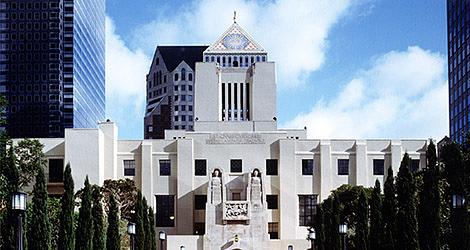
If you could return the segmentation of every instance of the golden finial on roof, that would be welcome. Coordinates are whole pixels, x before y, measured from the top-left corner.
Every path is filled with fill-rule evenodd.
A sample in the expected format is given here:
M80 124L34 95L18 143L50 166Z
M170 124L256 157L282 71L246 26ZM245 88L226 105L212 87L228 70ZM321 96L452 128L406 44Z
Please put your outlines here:
M236 11L234 11L234 17L233 18L235 24L236 22Z

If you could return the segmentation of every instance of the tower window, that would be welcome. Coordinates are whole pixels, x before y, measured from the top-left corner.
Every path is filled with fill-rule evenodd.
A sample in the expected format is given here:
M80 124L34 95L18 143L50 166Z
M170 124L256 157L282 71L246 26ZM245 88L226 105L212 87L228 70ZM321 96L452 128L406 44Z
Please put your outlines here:
M127 176L135 176L135 160L123 160L124 168L124 175Z
M278 222L269 222L268 225L268 233L270 237L270 239L279 239L279 227Z
M195 200L194 204L195 210L205 210L206 205L207 201L207 195L195 195Z
M373 162L373 174L376 175L384 175L384 160L382 159L374 159Z
M193 81L193 77L192 73L189 73L188 76L188 81Z
M314 169L314 163L313 159L302 159L302 175L313 175Z
M185 68L182 68L181 71L181 80L184 81L186 80L186 72Z
M171 174L171 161L169 160L159 160L160 170L160 176L170 176Z
M349 173L349 159L338 159L337 163L338 165L338 175L348 175Z
M269 209L278 209L278 195L266 195L267 207Z
M174 206L174 195L156 195L156 226L159 227L174 227L175 225L175 220L174 213L175 215Z
M62 159L49 159L49 182L54 183L59 182L63 182L63 170L64 160Z
M175 73L174 77L174 81L178 81L179 80L179 76L178 73Z
M299 226L313 226L314 224L314 217L316 213L317 201L317 195L299 195Z
M241 173L242 171L242 160L240 159L231 159L230 162L230 171L233 173Z
M276 159L266 159L266 174L269 175L278 175L278 160Z
M207 163L206 159L196 159L195 162L195 175L198 176L206 176L207 174Z

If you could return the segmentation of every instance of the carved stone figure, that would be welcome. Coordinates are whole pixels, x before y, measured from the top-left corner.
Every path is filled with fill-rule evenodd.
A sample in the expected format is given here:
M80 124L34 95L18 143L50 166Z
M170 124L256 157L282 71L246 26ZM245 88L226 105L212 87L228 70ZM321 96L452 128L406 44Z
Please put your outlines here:
M260 174L258 169L255 169L252 174L251 181L251 199L253 203L261 203L261 181Z
M212 175L211 187L212 193L212 204L218 204L222 202L222 195L221 178L221 174L219 170L217 169L215 169Z

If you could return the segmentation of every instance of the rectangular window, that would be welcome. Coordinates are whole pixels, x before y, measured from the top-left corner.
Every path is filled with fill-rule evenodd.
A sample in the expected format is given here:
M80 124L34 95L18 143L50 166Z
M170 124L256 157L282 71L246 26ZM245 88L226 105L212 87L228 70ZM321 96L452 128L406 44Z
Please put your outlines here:
M349 159L338 159L337 163L338 165L338 175L348 175L349 173Z
M160 176L170 176L171 174L171 161L169 160L159 160L160 170Z
M195 202L194 204L195 210L205 210L207 201L207 195L195 195Z
M204 159L196 159L195 162L195 175L198 176L206 176L207 174L207 161Z
M278 195L266 195L267 207L269 209L278 209Z
M156 195L156 226L159 227L173 227L175 226L174 215L175 214L174 207L174 195Z
M230 171L233 173L241 173L242 171L242 160L240 159L231 159L230 162Z
M266 159L266 175L278 175L278 160L276 159Z
M314 167L314 163L313 159L302 159L302 175L313 175Z
M49 159L49 182L54 183L59 183L63 182L64 160L62 159Z
M314 224L314 217L316 213L317 201L317 195L299 195L299 226L313 226Z
M194 235L204 235L205 233L205 223L194 223Z
M124 166L124 175L127 176L135 176L135 160L123 160Z
M411 162L410 171L413 173L417 172L419 170L420 160L418 159L412 159Z
M279 239L279 227L278 222L269 222L268 225L268 233L270 237L270 239Z
M376 175L384 175L384 160L382 159L374 159L373 162L373 174Z

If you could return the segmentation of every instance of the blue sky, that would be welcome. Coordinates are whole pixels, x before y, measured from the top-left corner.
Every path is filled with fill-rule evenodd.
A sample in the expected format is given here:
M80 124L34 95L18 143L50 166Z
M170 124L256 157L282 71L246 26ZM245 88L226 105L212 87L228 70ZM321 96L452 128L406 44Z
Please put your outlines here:
M308 127L308 137L315 138L440 138L447 133L446 30L445 1L437 0L416 1L394 0L280 0L276 1L214 0L186 1L180 0L107 0L107 116L118 123L120 139L139 139L143 137L143 116L145 105L145 75L157 44L210 44L232 23L232 10L238 10L238 23L248 31L270 53L270 59L276 61L278 85L278 119L281 127Z

